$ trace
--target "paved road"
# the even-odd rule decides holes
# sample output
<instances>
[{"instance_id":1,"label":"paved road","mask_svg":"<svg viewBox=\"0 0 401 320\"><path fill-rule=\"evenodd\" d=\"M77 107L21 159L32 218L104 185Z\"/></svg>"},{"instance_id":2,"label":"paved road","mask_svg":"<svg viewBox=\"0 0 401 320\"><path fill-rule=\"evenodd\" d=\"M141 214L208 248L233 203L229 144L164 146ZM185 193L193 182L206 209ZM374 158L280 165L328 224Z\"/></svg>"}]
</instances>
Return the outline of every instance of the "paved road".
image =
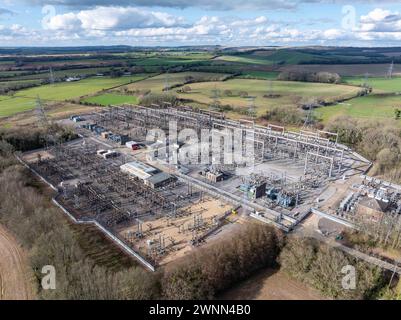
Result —
<instances>
[{"instance_id":1,"label":"paved road","mask_svg":"<svg viewBox=\"0 0 401 320\"><path fill-rule=\"evenodd\" d=\"M23 251L13 236L0 224L0 300L29 300L35 298L32 281L27 263L27 261Z\"/></svg>"}]
</instances>

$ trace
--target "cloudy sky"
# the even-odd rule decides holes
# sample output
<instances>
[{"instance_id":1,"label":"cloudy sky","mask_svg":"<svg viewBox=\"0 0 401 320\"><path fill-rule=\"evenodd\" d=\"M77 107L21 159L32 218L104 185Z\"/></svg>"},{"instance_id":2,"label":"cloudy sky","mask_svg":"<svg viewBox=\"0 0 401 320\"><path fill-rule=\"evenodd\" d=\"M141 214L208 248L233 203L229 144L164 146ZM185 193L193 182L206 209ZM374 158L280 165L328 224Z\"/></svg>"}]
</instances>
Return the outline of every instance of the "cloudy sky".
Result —
<instances>
[{"instance_id":1,"label":"cloudy sky","mask_svg":"<svg viewBox=\"0 0 401 320\"><path fill-rule=\"evenodd\" d=\"M250 45L339 45L362 46L401 46L401 0L395 0L160 0L0 0L0 46L111 45L124 44L137 46L160 45L165 46L218 44L227 46Z\"/></svg>"}]
</instances>

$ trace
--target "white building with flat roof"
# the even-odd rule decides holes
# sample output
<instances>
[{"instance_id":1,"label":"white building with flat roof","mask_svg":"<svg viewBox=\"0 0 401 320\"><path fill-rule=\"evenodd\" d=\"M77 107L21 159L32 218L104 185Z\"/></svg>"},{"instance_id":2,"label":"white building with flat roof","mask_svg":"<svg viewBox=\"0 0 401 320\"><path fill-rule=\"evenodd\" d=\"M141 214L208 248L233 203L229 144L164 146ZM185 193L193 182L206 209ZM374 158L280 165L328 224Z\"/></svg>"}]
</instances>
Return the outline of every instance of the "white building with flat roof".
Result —
<instances>
[{"instance_id":1,"label":"white building with flat roof","mask_svg":"<svg viewBox=\"0 0 401 320\"><path fill-rule=\"evenodd\" d=\"M121 171L128 174L132 175L142 180L145 185L149 186L154 189L158 188L166 184L167 184L176 179L175 177L167 173L163 172L156 168L145 163L138 161L133 161L120 166Z\"/></svg>"},{"instance_id":2,"label":"white building with flat roof","mask_svg":"<svg viewBox=\"0 0 401 320\"><path fill-rule=\"evenodd\" d=\"M120 166L121 171L135 176L144 181L159 172L160 171L156 168L142 162L138 161L133 161Z\"/></svg>"}]
</instances>

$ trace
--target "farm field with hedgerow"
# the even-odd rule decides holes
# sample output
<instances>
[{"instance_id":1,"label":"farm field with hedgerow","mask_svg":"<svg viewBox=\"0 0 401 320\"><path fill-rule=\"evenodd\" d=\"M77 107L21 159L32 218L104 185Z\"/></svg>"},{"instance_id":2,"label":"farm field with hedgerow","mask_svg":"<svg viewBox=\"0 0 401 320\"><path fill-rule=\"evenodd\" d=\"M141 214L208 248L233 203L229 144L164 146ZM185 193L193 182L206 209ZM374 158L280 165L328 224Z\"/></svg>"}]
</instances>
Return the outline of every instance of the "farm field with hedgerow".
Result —
<instances>
[{"instance_id":1,"label":"farm field with hedgerow","mask_svg":"<svg viewBox=\"0 0 401 320\"><path fill-rule=\"evenodd\" d=\"M109 89L136 81L143 79L147 76L145 75L134 75L136 76L115 78L105 77L100 77L90 78L74 82L63 82L52 84L44 85L32 88L20 90L9 96L0 96L0 117L9 116L14 114L32 109L35 107L35 102L38 97L44 102L61 101L72 99L77 99L83 96L95 94L100 91ZM136 98L132 97L128 101L134 102Z\"/></svg>"},{"instance_id":2,"label":"farm field with hedgerow","mask_svg":"<svg viewBox=\"0 0 401 320\"><path fill-rule=\"evenodd\" d=\"M354 97L358 95L360 88L352 86L328 84L284 81L269 81L250 79L234 79L221 82L206 82L189 84L191 91L187 93L180 93L179 97L186 100L191 100L203 104L209 104L213 102L215 95L215 90L218 90L219 99L222 105L229 105L244 108L250 105L249 97L255 97L255 106L258 115L262 115L271 107L283 105L296 105L300 103L306 103L311 100L316 99L320 99L326 102L330 102ZM270 93L276 97L264 97Z\"/></svg>"},{"instance_id":3,"label":"farm field with hedgerow","mask_svg":"<svg viewBox=\"0 0 401 320\"><path fill-rule=\"evenodd\" d=\"M377 95L368 95L370 96L359 97L336 105L318 108L315 111L316 117L326 123L335 116L344 115L354 118L367 119L394 119L395 111L397 109L401 109L401 95L391 95L387 96Z\"/></svg>"}]
</instances>

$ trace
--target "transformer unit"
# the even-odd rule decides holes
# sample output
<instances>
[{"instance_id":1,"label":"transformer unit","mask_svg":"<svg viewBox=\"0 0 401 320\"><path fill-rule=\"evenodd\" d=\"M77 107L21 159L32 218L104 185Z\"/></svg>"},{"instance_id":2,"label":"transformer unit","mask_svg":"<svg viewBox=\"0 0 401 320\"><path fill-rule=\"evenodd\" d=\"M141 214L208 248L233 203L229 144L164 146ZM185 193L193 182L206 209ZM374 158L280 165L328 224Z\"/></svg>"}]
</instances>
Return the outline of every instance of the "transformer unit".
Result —
<instances>
[{"instance_id":1,"label":"transformer unit","mask_svg":"<svg viewBox=\"0 0 401 320\"><path fill-rule=\"evenodd\" d=\"M355 194L354 192L350 192L341 202L339 208L343 211L348 211L351 209L351 205L353 204L354 193Z\"/></svg>"},{"instance_id":2,"label":"transformer unit","mask_svg":"<svg viewBox=\"0 0 401 320\"><path fill-rule=\"evenodd\" d=\"M276 203L281 206L284 207L288 207L286 208L292 207L296 205L298 200L297 197L299 197L291 193L281 191L277 196Z\"/></svg>"},{"instance_id":3,"label":"transformer unit","mask_svg":"<svg viewBox=\"0 0 401 320\"><path fill-rule=\"evenodd\" d=\"M259 184L250 186L249 190L248 191L248 198L252 199L256 199L262 197L266 192L266 182L264 182Z\"/></svg>"},{"instance_id":4,"label":"transformer unit","mask_svg":"<svg viewBox=\"0 0 401 320\"><path fill-rule=\"evenodd\" d=\"M266 194L267 198L275 202L279 206L288 208L297 205L299 198L298 200L298 195L294 194L295 193L287 192L285 191L275 187L270 187L272 188L267 189Z\"/></svg>"}]
</instances>

